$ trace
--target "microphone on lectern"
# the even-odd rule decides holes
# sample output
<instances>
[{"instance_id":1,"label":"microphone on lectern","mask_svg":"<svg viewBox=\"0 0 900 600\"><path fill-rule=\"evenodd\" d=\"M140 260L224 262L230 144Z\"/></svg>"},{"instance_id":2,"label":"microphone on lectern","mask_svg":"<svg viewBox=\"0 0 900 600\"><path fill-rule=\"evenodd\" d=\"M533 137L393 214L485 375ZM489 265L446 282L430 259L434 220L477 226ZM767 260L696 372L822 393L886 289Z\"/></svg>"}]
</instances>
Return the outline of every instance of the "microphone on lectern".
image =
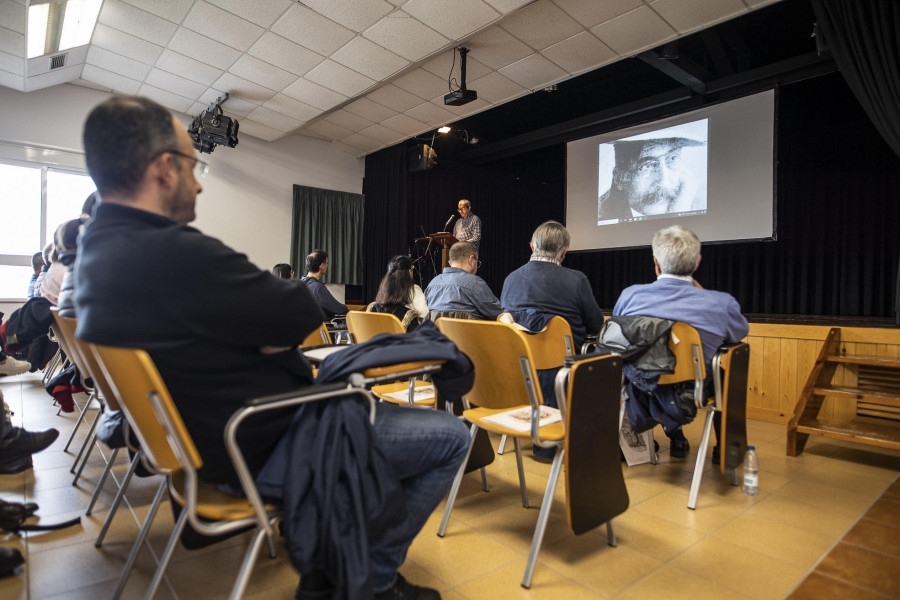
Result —
<instances>
[{"instance_id":1,"label":"microphone on lectern","mask_svg":"<svg viewBox=\"0 0 900 600\"><path fill-rule=\"evenodd\" d=\"M451 214L446 223L445 222L444 230L446 230L448 226L449 226L451 222L456 216L455 214Z\"/></svg>"}]
</instances>

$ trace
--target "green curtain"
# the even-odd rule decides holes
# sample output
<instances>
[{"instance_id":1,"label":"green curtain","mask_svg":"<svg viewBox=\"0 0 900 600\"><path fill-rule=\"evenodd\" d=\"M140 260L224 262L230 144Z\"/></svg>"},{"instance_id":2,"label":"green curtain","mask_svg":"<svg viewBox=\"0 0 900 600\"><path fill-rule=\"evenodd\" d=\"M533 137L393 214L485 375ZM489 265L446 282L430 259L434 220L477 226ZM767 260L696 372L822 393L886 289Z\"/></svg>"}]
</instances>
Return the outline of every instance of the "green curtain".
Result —
<instances>
[{"instance_id":1,"label":"green curtain","mask_svg":"<svg viewBox=\"0 0 900 600\"><path fill-rule=\"evenodd\" d=\"M325 250L329 257L329 269L324 281L352 285L362 285L362 253L364 209L364 195L298 185L294 185L293 202L291 264L297 276L306 275L305 258L311 251L318 249Z\"/></svg>"}]
</instances>

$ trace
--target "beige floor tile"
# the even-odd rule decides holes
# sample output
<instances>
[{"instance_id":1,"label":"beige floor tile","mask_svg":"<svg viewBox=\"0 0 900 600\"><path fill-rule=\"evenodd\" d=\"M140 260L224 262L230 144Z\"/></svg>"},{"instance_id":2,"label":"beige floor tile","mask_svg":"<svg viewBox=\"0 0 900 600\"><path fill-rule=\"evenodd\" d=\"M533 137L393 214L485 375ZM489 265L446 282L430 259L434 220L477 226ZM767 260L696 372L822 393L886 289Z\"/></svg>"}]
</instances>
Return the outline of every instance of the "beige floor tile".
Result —
<instances>
[{"instance_id":1,"label":"beige floor tile","mask_svg":"<svg viewBox=\"0 0 900 600\"><path fill-rule=\"evenodd\" d=\"M536 572L545 565L561 574L606 596L612 596L641 578L649 571L657 567L661 562L621 543L614 548L607 545L605 536L593 535L583 535L555 543L543 548L538 558Z\"/></svg>"},{"instance_id":2,"label":"beige floor tile","mask_svg":"<svg viewBox=\"0 0 900 600\"><path fill-rule=\"evenodd\" d=\"M835 510L814 506L800 500L773 494L763 499L744 514L750 517L758 517L797 528L827 536L834 540L842 536L861 514L852 512Z\"/></svg>"},{"instance_id":3,"label":"beige floor tile","mask_svg":"<svg viewBox=\"0 0 900 600\"><path fill-rule=\"evenodd\" d=\"M667 561L704 537L704 533L643 512L629 510L614 519L614 525L618 544L635 550L661 561ZM605 526L598 529L605 536Z\"/></svg>"},{"instance_id":4,"label":"beige floor tile","mask_svg":"<svg viewBox=\"0 0 900 600\"><path fill-rule=\"evenodd\" d=\"M862 494L878 496L884 492L896 476L896 472L833 458L829 458L819 463L802 475L801 479L812 481L816 483L853 491Z\"/></svg>"},{"instance_id":5,"label":"beige floor tile","mask_svg":"<svg viewBox=\"0 0 900 600\"><path fill-rule=\"evenodd\" d=\"M806 576L807 570L790 565L748 549L712 537L708 537L694 545L670 562L671 566L687 571L736 592L760 599L781 598L795 586L797 581Z\"/></svg>"},{"instance_id":6,"label":"beige floor tile","mask_svg":"<svg viewBox=\"0 0 900 600\"><path fill-rule=\"evenodd\" d=\"M525 554L529 551L541 507L526 509L517 505L490 513L466 522L469 526L496 541L509 547L519 553ZM554 502L544 537L544 544L551 543L574 535L568 530L564 502Z\"/></svg>"},{"instance_id":7,"label":"beige floor tile","mask_svg":"<svg viewBox=\"0 0 900 600\"><path fill-rule=\"evenodd\" d=\"M646 600L650 598L665 598L669 600L745 600L750 597L719 585L705 578L668 565L663 565L646 576L616 596L617 600Z\"/></svg>"},{"instance_id":8,"label":"beige floor tile","mask_svg":"<svg viewBox=\"0 0 900 600\"><path fill-rule=\"evenodd\" d=\"M780 561L808 569L814 566L818 561L831 547L834 541L832 537L818 534L802 529L760 518L743 515L715 532L714 536L721 540L745 547Z\"/></svg>"},{"instance_id":9,"label":"beige floor tile","mask_svg":"<svg viewBox=\"0 0 900 600\"><path fill-rule=\"evenodd\" d=\"M807 479L795 479L773 492L777 495L801 501L814 506L852 515L858 516L872 504L878 494L867 494L857 493L847 488L837 488L830 485L826 485Z\"/></svg>"},{"instance_id":10,"label":"beige floor tile","mask_svg":"<svg viewBox=\"0 0 900 600\"><path fill-rule=\"evenodd\" d=\"M759 497L741 500L742 504L715 504L709 495L700 494L696 510L687 509L688 493L679 488L667 492L646 501L631 509L639 512L656 516L676 524L694 529L706 533L714 531L735 518L742 512L755 503Z\"/></svg>"},{"instance_id":11,"label":"beige floor tile","mask_svg":"<svg viewBox=\"0 0 900 600\"><path fill-rule=\"evenodd\" d=\"M520 585L525 567L525 559L523 558L480 576L454 589L462 596L470 600L491 600L504 599L557 600L561 599L572 600L583 600L604 598L605 596L580 584L552 569L542 565L540 557L533 576L531 588L527 590Z\"/></svg>"}]
</instances>

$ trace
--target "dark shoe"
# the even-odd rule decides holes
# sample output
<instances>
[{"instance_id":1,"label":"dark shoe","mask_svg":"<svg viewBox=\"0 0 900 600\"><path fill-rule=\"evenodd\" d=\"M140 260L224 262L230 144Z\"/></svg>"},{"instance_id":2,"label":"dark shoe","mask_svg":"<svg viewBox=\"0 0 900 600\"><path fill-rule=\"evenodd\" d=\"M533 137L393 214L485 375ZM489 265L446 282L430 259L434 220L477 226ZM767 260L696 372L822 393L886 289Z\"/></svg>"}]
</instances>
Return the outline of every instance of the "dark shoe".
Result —
<instances>
[{"instance_id":1,"label":"dark shoe","mask_svg":"<svg viewBox=\"0 0 900 600\"><path fill-rule=\"evenodd\" d=\"M532 454L532 459L536 462L544 464L551 464L553 461L553 456L545 456L537 454Z\"/></svg>"},{"instance_id":2,"label":"dark shoe","mask_svg":"<svg viewBox=\"0 0 900 600\"><path fill-rule=\"evenodd\" d=\"M375 600L440 600L441 596L436 590L429 588L414 585L405 580L405 579L399 572L395 581L387 590L375 594Z\"/></svg>"},{"instance_id":3,"label":"dark shoe","mask_svg":"<svg viewBox=\"0 0 900 600\"><path fill-rule=\"evenodd\" d=\"M671 440L670 451L670 456L676 458L682 458L686 457L690 449L690 445L687 439L675 439Z\"/></svg>"},{"instance_id":4,"label":"dark shoe","mask_svg":"<svg viewBox=\"0 0 900 600\"><path fill-rule=\"evenodd\" d=\"M4 577L13 574L16 568L25 563L25 560L18 549L4 547L0 549L0 577Z\"/></svg>"},{"instance_id":5,"label":"dark shoe","mask_svg":"<svg viewBox=\"0 0 900 600\"><path fill-rule=\"evenodd\" d=\"M11 436L0 442L0 456L5 461L32 455L45 449L51 445L59 436L59 431L56 429L50 429L39 432L30 432L20 428L15 428L15 433Z\"/></svg>"},{"instance_id":6,"label":"dark shoe","mask_svg":"<svg viewBox=\"0 0 900 600\"><path fill-rule=\"evenodd\" d=\"M717 466L720 465L720 449L718 445L713 447L711 460L712 464Z\"/></svg>"},{"instance_id":7,"label":"dark shoe","mask_svg":"<svg viewBox=\"0 0 900 600\"><path fill-rule=\"evenodd\" d=\"M317 570L310 573L301 575L300 582L295 594L295 600L330 600L334 598L335 589L322 570Z\"/></svg>"}]
</instances>

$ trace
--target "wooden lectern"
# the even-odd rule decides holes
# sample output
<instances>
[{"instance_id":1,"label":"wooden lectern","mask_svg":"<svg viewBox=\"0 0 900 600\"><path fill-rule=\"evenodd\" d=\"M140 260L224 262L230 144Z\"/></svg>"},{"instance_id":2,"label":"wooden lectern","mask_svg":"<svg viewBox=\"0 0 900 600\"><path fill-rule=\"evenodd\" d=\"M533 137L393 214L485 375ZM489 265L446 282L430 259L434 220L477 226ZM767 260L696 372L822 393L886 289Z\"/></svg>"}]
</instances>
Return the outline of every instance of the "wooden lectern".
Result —
<instances>
[{"instance_id":1,"label":"wooden lectern","mask_svg":"<svg viewBox=\"0 0 900 600\"><path fill-rule=\"evenodd\" d=\"M449 250L452 245L458 241L450 232L437 232L422 238L418 238L414 241L420 241L431 240L439 244L442 248L441 255L441 266L442 270L449 265Z\"/></svg>"}]
</instances>

